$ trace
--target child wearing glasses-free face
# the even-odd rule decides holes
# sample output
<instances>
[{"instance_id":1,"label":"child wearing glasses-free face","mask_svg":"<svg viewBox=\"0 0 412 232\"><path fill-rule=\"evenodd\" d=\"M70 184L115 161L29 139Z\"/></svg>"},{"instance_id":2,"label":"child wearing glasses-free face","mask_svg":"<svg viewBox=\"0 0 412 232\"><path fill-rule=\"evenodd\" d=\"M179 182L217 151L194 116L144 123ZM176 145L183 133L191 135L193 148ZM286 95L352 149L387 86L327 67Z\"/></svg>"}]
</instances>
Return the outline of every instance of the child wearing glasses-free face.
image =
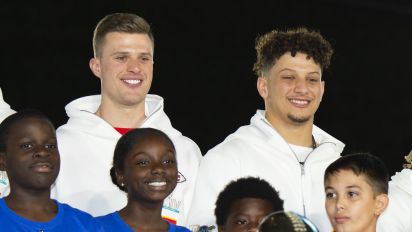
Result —
<instances>
[{"instance_id":1,"label":"child wearing glasses-free face","mask_svg":"<svg viewBox=\"0 0 412 232\"><path fill-rule=\"evenodd\" d=\"M382 161L378 158L369 154L352 154L343 156L328 166L325 172L325 188L326 198L325 205L329 219L332 224L334 231L339 232L375 232L377 220L379 216L385 209L388 203L388 174L385 166Z\"/></svg>"},{"instance_id":2,"label":"child wearing glasses-free face","mask_svg":"<svg viewBox=\"0 0 412 232\"><path fill-rule=\"evenodd\" d=\"M113 166L110 171L112 182L122 190L127 193L128 201L126 206L121 210L96 218L102 225L105 231L160 231L190 232L187 228L175 225L168 222L162 218L161 213L164 199L173 191L177 184L178 173L175 148L172 142L168 136L159 130L151 128L138 128L128 132L120 138L115 148L113 160Z\"/></svg>"},{"instance_id":3,"label":"child wearing glasses-free face","mask_svg":"<svg viewBox=\"0 0 412 232\"><path fill-rule=\"evenodd\" d=\"M0 125L0 171L6 171L10 185L10 194L4 198L0 198L0 231L99 231L91 215L50 198L50 188L58 175L60 168L60 159L58 150L55 130L53 125L47 117L39 111L31 110L24 110L7 117Z\"/></svg>"},{"instance_id":4,"label":"child wearing glasses-free face","mask_svg":"<svg viewBox=\"0 0 412 232\"><path fill-rule=\"evenodd\" d=\"M265 180L253 177L244 177L231 182L220 193L216 202L215 214L219 232L226 232L257 231L259 224L263 218L272 212L283 210L283 200L280 199L277 191L267 182Z\"/></svg>"}]
</instances>

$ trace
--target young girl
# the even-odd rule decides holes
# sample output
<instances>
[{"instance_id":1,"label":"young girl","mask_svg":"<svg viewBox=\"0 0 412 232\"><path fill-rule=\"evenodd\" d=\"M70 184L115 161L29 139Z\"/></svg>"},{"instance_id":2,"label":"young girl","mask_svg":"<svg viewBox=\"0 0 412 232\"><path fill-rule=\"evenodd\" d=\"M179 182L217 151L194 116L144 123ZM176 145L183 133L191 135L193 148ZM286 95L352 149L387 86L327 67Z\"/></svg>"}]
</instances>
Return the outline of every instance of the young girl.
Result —
<instances>
[{"instance_id":1,"label":"young girl","mask_svg":"<svg viewBox=\"0 0 412 232\"><path fill-rule=\"evenodd\" d=\"M130 131L120 138L115 148L113 162L113 166L110 172L111 177L114 184L127 193L128 199L127 205L119 211L103 216L97 218L103 227L105 231L131 231L170 232L174 231L179 232L190 232L187 228L177 226L168 222L161 217L161 213L164 199L171 193L176 186L178 174L175 149L173 144L169 137L161 131L150 128L138 128Z\"/></svg>"},{"instance_id":2,"label":"young girl","mask_svg":"<svg viewBox=\"0 0 412 232\"><path fill-rule=\"evenodd\" d=\"M56 136L54 127L48 118L40 112L31 110L29 111L21 111L6 118L0 125L0 171L6 171L9 180L10 188L10 194L4 198L0 198L0 231L99 231L95 222L91 215L73 208L66 204L62 204L50 198L50 187L54 182L59 172L60 166L60 159L56 140Z\"/></svg>"}]
</instances>

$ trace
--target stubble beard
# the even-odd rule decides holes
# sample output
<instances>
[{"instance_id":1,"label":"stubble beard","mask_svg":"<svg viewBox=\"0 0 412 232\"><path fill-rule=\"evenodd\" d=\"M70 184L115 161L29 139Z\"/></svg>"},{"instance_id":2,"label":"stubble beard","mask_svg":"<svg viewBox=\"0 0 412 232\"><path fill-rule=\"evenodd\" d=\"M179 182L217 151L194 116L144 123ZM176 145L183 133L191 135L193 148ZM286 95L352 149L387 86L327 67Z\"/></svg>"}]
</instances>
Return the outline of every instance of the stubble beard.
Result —
<instances>
[{"instance_id":1,"label":"stubble beard","mask_svg":"<svg viewBox=\"0 0 412 232\"><path fill-rule=\"evenodd\" d=\"M300 117L293 115L289 113L288 116L287 114L288 119L297 124L303 124L309 121L311 117Z\"/></svg>"}]
</instances>

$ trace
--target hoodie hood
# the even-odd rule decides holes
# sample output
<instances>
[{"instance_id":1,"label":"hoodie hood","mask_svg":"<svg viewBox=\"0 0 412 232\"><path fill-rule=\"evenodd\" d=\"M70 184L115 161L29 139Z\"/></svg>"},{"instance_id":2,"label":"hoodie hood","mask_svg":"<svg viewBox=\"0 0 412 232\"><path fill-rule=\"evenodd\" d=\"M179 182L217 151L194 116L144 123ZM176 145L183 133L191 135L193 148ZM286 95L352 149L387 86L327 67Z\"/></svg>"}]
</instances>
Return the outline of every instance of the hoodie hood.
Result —
<instances>
[{"instance_id":1,"label":"hoodie hood","mask_svg":"<svg viewBox=\"0 0 412 232\"><path fill-rule=\"evenodd\" d=\"M256 125L256 128L259 128L261 136L255 136L256 142L261 141L269 140L278 141L284 141L278 144L278 148L284 150L284 152L288 153L290 149L286 142L283 138L272 126L265 117L265 110L257 110L256 114L251 118L251 125ZM340 141L324 131L317 126L313 125L312 133L318 146L328 143L334 146L328 146L333 148L334 152L338 154L342 153L345 145ZM249 138L250 136L245 135Z\"/></svg>"},{"instance_id":2,"label":"hoodie hood","mask_svg":"<svg viewBox=\"0 0 412 232\"><path fill-rule=\"evenodd\" d=\"M4 120L5 118L14 113L15 113L15 111L11 109L9 105L3 100L3 97L1 87L0 89L0 122Z\"/></svg>"},{"instance_id":3,"label":"hoodie hood","mask_svg":"<svg viewBox=\"0 0 412 232\"><path fill-rule=\"evenodd\" d=\"M95 131L100 131L99 136L119 137L119 133L109 124L104 120L96 115L95 114L101 102L101 95L91 95L93 96L88 96L77 99L69 103L65 108L69 119L68 124L70 124L72 128L87 133L93 133ZM161 130L171 136L181 135L181 133L172 127L170 120L163 110L164 102L163 98L156 95L148 94L145 99L145 119L139 127L150 127ZM106 131L109 133L101 133L101 131Z\"/></svg>"}]
</instances>

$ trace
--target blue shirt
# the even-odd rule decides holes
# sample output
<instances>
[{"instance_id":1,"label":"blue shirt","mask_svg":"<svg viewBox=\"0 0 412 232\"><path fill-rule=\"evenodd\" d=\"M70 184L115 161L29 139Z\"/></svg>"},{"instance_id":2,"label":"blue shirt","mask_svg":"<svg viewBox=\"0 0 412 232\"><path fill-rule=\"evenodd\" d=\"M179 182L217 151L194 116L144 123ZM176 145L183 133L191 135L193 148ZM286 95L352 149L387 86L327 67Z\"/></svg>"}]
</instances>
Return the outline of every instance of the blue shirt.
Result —
<instances>
[{"instance_id":1,"label":"blue shirt","mask_svg":"<svg viewBox=\"0 0 412 232\"><path fill-rule=\"evenodd\" d=\"M87 213L77 209L73 208L69 205L60 203L55 201L57 205L58 209L57 215L54 218L47 222L37 222L29 220L18 215L13 211L9 208L5 202L4 198L0 198L0 231L8 231L31 232L42 232L87 231L102 231L98 225L93 217Z\"/></svg>"},{"instance_id":2,"label":"blue shirt","mask_svg":"<svg viewBox=\"0 0 412 232\"><path fill-rule=\"evenodd\" d=\"M112 232L112 231L123 232L133 232L132 228L127 225L123 220L118 213L119 212L115 212L102 216L96 218L96 220L102 227L104 232L105 231ZM168 222L168 231L166 232L190 232L190 230L185 227L175 225Z\"/></svg>"}]
</instances>

